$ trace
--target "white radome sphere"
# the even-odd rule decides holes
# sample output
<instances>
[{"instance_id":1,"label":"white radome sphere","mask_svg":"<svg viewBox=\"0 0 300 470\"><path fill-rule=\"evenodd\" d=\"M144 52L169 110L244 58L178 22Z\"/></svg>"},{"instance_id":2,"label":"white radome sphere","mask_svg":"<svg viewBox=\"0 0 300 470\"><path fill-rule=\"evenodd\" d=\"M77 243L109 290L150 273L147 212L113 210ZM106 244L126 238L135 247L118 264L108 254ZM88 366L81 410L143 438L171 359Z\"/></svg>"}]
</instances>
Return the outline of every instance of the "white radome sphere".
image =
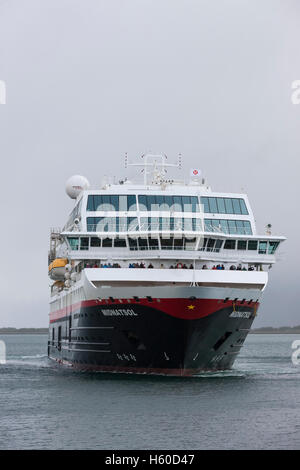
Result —
<instances>
[{"instance_id":1,"label":"white radome sphere","mask_svg":"<svg viewBox=\"0 0 300 470\"><path fill-rule=\"evenodd\" d=\"M67 180L66 185L66 192L70 198L75 199L77 198L80 193L84 190L88 189L90 186L89 182L84 176L78 175L73 175Z\"/></svg>"}]
</instances>

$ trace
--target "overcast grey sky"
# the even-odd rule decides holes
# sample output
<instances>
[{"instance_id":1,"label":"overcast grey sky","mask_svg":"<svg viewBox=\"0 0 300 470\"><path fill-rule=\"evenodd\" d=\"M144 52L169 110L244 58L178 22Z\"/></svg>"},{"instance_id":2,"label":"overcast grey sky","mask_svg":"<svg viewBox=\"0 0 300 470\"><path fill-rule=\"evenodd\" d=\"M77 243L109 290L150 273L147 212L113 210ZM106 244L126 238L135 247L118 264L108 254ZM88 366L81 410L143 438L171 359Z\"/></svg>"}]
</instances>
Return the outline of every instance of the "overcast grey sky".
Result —
<instances>
[{"instance_id":1,"label":"overcast grey sky","mask_svg":"<svg viewBox=\"0 0 300 470\"><path fill-rule=\"evenodd\" d=\"M233 192L243 190L248 193L261 233L267 223L273 223L273 233L289 237L281 249L280 262L270 271L270 282L255 326L300 324L298 300L300 263L298 246L299 232L300 106L291 104L291 82L300 78L300 0L0 0L0 80L6 80L7 102L0 107L1 205L1 299L0 326L48 326L48 294L47 257L50 226L63 226L73 203L64 193L65 180L73 174L84 174L93 185L100 182L104 174L123 175L123 158L125 151L134 159L148 150L165 152L172 161L181 151L186 174L193 167L201 168L214 190Z\"/></svg>"}]
</instances>

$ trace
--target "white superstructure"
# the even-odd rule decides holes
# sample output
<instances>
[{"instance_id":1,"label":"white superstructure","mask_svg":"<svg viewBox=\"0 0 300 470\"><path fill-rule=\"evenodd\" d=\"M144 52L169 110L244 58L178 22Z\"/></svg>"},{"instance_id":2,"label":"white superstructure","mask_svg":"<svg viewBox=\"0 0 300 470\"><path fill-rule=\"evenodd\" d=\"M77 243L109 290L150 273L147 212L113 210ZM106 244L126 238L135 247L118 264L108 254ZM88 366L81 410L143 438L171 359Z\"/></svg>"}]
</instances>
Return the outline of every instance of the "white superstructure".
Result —
<instances>
[{"instance_id":1,"label":"white superstructure","mask_svg":"<svg viewBox=\"0 0 300 470\"><path fill-rule=\"evenodd\" d=\"M188 183L168 178L166 172L169 166L181 167L181 157L176 165L167 164L166 156L146 155L138 166L143 166L143 184L135 184L125 179L113 183L108 180L92 190L86 178L76 175L68 180L66 189L69 196L75 199L75 205L63 229L51 231L49 259L49 274L51 279L50 320L52 340L49 344L49 356L58 357L53 348L65 349L63 360L78 364L88 364L84 359L74 359L82 350L75 345L94 344L91 336L76 336L76 331L92 331L104 328L115 330L115 337L105 344L114 344L115 351L123 344L115 325L99 327L94 315L115 316L146 315L146 321L137 320L137 330L128 332L133 338L145 327L148 311L155 315L167 315L185 320L194 319L208 328L203 319L210 315L214 330L208 329L206 334L213 346L205 345L201 331L195 325L194 338L197 333L204 352L194 354L198 362L194 367L193 351L197 351L196 339L191 340L192 349L179 360L189 364L189 370L230 366L243 342L256 313L262 293L267 285L269 270L275 262L278 248L285 237L271 235L271 225L267 226L265 234L258 234L248 197L244 194L213 192L197 170L192 171ZM95 353L110 353L112 357L96 364L118 370L124 358L120 352L96 350ZM146 359L141 356L141 364L147 363L146 371L157 361L150 356ZM90 323L82 323L93 307L97 313L91 313ZM232 325L234 320L240 327L226 331L227 323ZM187 366L179 365L179 373L185 373ZM92 354L90 346L83 353ZM172 335L165 341L173 342ZM56 334L56 324L65 325L59 326ZM233 343L225 342L230 337ZM125 358L132 355L123 353ZM161 339L162 349L165 340ZM169 357L165 351L163 357ZM66 329L64 337L62 328Z\"/></svg>"}]
</instances>

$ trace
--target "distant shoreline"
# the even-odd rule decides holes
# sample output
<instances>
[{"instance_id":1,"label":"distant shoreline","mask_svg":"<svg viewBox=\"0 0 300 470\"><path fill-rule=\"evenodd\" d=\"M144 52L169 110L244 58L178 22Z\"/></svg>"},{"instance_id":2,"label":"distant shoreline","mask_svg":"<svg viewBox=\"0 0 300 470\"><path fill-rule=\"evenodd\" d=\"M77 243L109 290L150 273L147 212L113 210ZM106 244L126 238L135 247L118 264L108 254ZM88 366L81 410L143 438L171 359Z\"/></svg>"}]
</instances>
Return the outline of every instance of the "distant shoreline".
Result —
<instances>
[{"instance_id":1,"label":"distant shoreline","mask_svg":"<svg viewBox=\"0 0 300 470\"><path fill-rule=\"evenodd\" d=\"M15 334L48 334L48 328L0 328L0 335Z\"/></svg>"},{"instance_id":2,"label":"distant shoreline","mask_svg":"<svg viewBox=\"0 0 300 470\"><path fill-rule=\"evenodd\" d=\"M249 333L252 334L300 334L300 324L299 326L291 327L284 326L275 328L271 327L265 327L251 329Z\"/></svg>"},{"instance_id":3,"label":"distant shoreline","mask_svg":"<svg viewBox=\"0 0 300 470\"><path fill-rule=\"evenodd\" d=\"M300 334L300 324L299 326L291 327L286 326L274 328L272 327L267 327L255 328L250 330L249 334ZM48 334L48 328L11 328L0 328L0 335L27 334Z\"/></svg>"}]
</instances>

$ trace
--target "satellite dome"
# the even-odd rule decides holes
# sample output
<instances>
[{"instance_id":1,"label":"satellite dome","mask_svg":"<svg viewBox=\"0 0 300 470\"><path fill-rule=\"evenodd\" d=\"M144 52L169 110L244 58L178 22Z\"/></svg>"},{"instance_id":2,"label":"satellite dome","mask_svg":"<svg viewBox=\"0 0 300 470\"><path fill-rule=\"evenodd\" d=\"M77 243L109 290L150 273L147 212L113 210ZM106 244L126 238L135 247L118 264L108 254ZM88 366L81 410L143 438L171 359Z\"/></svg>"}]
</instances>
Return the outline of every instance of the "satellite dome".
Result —
<instances>
[{"instance_id":1,"label":"satellite dome","mask_svg":"<svg viewBox=\"0 0 300 470\"><path fill-rule=\"evenodd\" d=\"M78 175L74 175L68 179L66 183L66 192L70 198L75 199L77 198L80 193L84 190L88 189L90 186L89 182L84 176Z\"/></svg>"}]
</instances>

